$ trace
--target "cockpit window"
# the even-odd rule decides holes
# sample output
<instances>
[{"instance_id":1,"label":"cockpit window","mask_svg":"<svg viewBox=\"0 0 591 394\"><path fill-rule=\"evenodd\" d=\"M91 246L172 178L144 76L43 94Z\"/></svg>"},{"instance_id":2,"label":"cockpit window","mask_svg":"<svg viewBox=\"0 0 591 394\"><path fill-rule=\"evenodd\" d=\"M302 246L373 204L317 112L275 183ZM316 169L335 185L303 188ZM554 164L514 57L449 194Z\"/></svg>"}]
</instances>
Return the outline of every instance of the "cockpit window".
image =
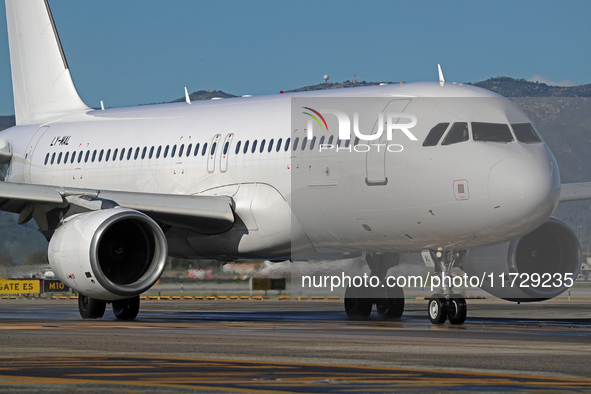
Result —
<instances>
[{"instance_id":1,"label":"cockpit window","mask_svg":"<svg viewBox=\"0 0 591 394\"><path fill-rule=\"evenodd\" d=\"M517 140L524 143L533 143L542 142L541 138L540 138L535 129L531 123L520 123L518 124L511 124L516 136Z\"/></svg>"},{"instance_id":2,"label":"cockpit window","mask_svg":"<svg viewBox=\"0 0 591 394\"><path fill-rule=\"evenodd\" d=\"M423 146L433 146L437 145L437 144L448 127L450 123L439 123L431 129L431 130L427 136L423 143Z\"/></svg>"},{"instance_id":3,"label":"cockpit window","mask_svg":"<svg viewBox=\"0 0 591 394\"><path fill-rule=\"evenodd\" d=\"M467 122L455 122L446 136L441 145L449 145L469 140L469 135L468 126Z\"/></svg>"},{"instance_id":4,"label":"cockpit window","mask_svg":"<svg viewBox=\"0 0 591 394\"><path fill-rule=\"evenodd\" d=\"M502 142L506 143L514 141L514 140L508 125L506 124L490 123L472 122L472 129L473 137L474 141Z\"/></svg>"}]
</instances>

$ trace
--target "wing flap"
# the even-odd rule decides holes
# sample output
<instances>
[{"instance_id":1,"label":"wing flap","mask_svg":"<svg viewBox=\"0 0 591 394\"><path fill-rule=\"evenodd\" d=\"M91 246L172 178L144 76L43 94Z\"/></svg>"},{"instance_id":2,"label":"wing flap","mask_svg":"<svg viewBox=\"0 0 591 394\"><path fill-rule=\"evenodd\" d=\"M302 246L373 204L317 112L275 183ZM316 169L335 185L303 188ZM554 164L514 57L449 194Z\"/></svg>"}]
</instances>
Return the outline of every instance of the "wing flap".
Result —
<instances>
[{"instance_id":1,"label":"wing flap","mask_svg":"<svg viewBox=\"0 0 591 394\"><path fill-rule=\"evenodd\" d=\"M111 191L100 191L97 197L114 201L120 206L140 211L156 220L173 226L189 228L198 232L206 234L214 234L228 231L234 224L234 215L232 209L232 199L227 196L206 196L153 194Z\"/></svg>"},{"instance_id":2,"label":"wing flap","mask_svg":"<svg viewBox=\"0 0 591 394\"><path fill-rule=\"evenodd\" d=\"M215 234L229 230L234 224L233 201L229 196L176 195L84 189L62 188L51 186L0 182L0 210L16 213L20 213L28 206L39 204L54 205L61 208L68 204L66 197L73 196L91 196L99 199L113 201L119 206L136 210L144 213L156 220L167 225L187 228L205 234Z\"/></svg>"},{"instance_id":3,"label":"wing flap","mask_svg":"<svg viewBox=\"0 0 591 394\"><path fill-rule=\"evenodd\" d=\"M59 188L49 186L0 182L0 210L15 213L19 213L28 205L33 204L46 203L60 205L64 205L64 199Z\"/></svg>"}]
</instances>

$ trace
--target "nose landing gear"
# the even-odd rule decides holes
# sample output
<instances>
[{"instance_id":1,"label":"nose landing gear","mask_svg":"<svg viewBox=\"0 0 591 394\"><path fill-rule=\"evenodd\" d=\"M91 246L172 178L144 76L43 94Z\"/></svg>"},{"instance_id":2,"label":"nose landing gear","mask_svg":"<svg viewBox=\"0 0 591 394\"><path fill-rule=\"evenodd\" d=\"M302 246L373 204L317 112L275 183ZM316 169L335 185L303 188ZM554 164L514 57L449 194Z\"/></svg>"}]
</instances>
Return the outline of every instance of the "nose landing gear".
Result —
<instances>
[{"instance_id":1,"label":"nose landing gear","mask_svg":"<svg viewBox=\"0 0 591 394\"><path fill-rule=\"evenodd\" d=\"M462 296L454 294L447 298L441 294L434 294L430 299L428 305L428 313L431 323L436 324L444 324L447 318L451 324L458 325L464 323L467 315L467 306L466 301Z\"/></svg>"},{"instance_id":2,"label":"nose landing gear","mask_svg":"<svg viewBox=\"0 0 591 394\"><path fill-rule=\"evenodd\" d=\"M460 295L453 293L450 279L450 273L452 268L455 263L461 263L465 255L465 251L438 251L426 250L421 253L427 266L433 267L440 273L442 286L441 293L434 294L429 300L428 305L428 316L432 324L443 324L447 319L452 324L457 325L465 323L467 313L467 306L465 298Z\"/></svg>"}]
</instances>

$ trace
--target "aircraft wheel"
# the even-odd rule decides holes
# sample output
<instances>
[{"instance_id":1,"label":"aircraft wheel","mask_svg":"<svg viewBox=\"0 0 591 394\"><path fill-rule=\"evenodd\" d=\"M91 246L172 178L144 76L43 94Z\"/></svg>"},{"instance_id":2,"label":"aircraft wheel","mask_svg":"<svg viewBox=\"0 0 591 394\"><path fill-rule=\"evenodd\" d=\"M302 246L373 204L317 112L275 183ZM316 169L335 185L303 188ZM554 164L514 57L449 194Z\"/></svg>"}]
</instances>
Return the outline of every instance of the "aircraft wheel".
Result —
<instances>
[{"instance_id":1,"label":"aircraft wheel","mask_svg":"<svg viewBox=\"0 0 591 394\"><path fill-rule=\"evenodd\" d=\"M368 298L362 298L356 297L357 293L355 288L347 287L345 294L345 298L344 302L345 310L349 319L354 320L364 320L368 319L371 313L372 305L372 300Z\"/></svg>"},{"instance_id":2,"label":"aircraft wheel","mask_svg":"<svg viewBox=\"0 0 591 394\"><path fill-rule=\"evenodd\" d=\"M81 294L78 294L78 305L80 314L83 319L99 319L103 317L106 307L106 301L94 299Z\"/></svg>"},{"instance_id":3,"label":"aircraft wheel","mask_svg":"<svg viewBox=\"0 0 591 394\"><path fill-rule=\"evenodd\" d=\"M428 313L431 323L436 324L443 324L447 317L446 299L442 295L436 294L430 298L428 305Z\"/></svg>"},{"instance_id":4,"label":"aircraft wheel","mask_svg":"<svg viewBox=\"0 0 591 394\"><path fill-rule=\"evenodd\" d=\"M112 302L113 312L116 318L120 320L133 320L137 315L139 311L140 305L140 300L139 295L132 298L114 301Z\"/></svg>"},{"instance_id":5,"label":"aircraft wheel","mask_svg":"<svg viewBox=\"0 0 591 394\"><path fill-rule=\"evenodd\" d=\"M448 300L447 308L447 312L448 318L451 324L459 325L464 323L467 315L467 307L466 300L462 297L453 297Z\"/></svg>"},{"instance_id":6,"label":"aircraft wheel","mask_svg":"<svg viewBox=\"0 0 591 394\"><path fill-rule=\"evenodd\" d=\"M394 287L387 290L386 298L376 299L376 307L379 317L383 320L394 320L399 319L402 315L404 311L405 304L404 293L403 289L398 287Z\"/></svg>"}]
</instances>

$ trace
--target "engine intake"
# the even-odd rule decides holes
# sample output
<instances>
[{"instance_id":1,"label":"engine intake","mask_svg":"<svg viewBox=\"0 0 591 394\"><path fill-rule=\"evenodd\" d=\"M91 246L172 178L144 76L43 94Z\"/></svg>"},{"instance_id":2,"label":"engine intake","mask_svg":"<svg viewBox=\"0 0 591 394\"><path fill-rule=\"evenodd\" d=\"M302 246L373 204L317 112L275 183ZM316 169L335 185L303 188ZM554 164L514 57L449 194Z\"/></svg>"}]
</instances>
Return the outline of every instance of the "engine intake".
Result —
<instances>
[{"instance_id":1,"label":"engine intake","mask_svg":"<svg viewBox=\"0 0 591 394\"><path fill-rule=\"evenodd\" d=\"M582 259L581 246L577 237L570 227L558 219L551 217L548 221L532 232L522 237L503 244L469 250L463 265L464 271L470 276L476 276L485 278L481 288L493 295L505 299L515 301L537 301L556 297L568 288L569 279L575 280L580 268ZM536 280L522 283L523 279L532 278L533 273ZM534 286L538 282L536 274L540 275L539 285ZM488 278L492 273L492 281Z\"/></svg>"},{"instance_id":2,"label":"engine intake","mask_svg":"<svg viewBox=\"0 0 591 394\"><path fill-rule=\"evenodd\" d=\"M158 279L164 270L167 256L167 242L161 228L149 217L137 211L121 208L114 208L76 215L66 219L62 225L56 230L49 244L48 256L51 267L60 280L80 293L93 298L105 300L113 300L127 298L137 295L149 289Z\"/></svg>"}]
</instances>

